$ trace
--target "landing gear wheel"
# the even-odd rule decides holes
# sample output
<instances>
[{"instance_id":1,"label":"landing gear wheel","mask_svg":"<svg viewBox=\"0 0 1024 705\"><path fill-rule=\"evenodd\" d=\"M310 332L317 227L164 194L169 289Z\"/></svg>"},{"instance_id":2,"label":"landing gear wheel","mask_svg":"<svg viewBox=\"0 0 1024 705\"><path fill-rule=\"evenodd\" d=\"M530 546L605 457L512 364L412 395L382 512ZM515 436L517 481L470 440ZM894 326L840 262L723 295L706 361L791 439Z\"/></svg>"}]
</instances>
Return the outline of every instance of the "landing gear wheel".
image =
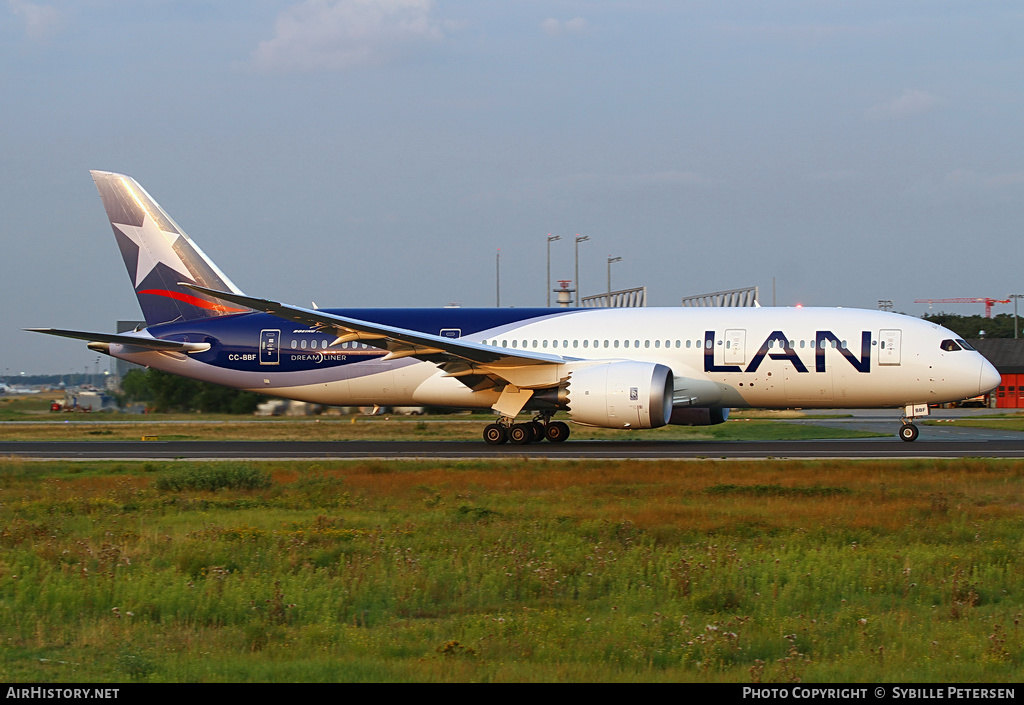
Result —
<instances>
[{"instance_id":1,"label":"landing gear wheel","mask_svg":"<svg viewBox=\"0 0 1024 705\"><path fill-rule=\"evenodd\" d=\"M906 423L899 429L898 434L901 439L906 442L913 442L918 438L919 432L918 428L913 423Z\"/></svg>"},{"instance_id":2,"label":"landing gear wheel","mask_svg":"<svg viewBox=\"0 0 1024 705\"><path fill-rule=\"evenodd\" d=\"M570 434L570 430L567 424L563 422L551 422L545 428L545 435L548 441L558 443L566 441Z\"/></svg>"},{"instance_id":3,"label":"landing gear wheel","mask_svg":"<svg viewBox=\"0 0 1024 705\"><path fill-rule=\"evenodd\" d=\"M500 445L506 443L508 439L508 434L504 426L496 423L493 423L486 426L483 432L483 436L486 443L490 445Z\"/></svg>"},{"instance_id":4,"label":"landing gear wheel","mask_svg":"<svg viewBox=\"0 0 1024 705\"><path fill-rule=\"evenodd\" d=\"M533 421L523 425L526 425L530 427L533 434L532 443L538 443L543 442L546 436L545 431L545 427L540 421Z\"/></svg>"},{"instance_id":5,"label":"landing gear wheel","mask_svg":"<svg viewBox=\"0 0 1024 705\"><path fill-rule=\"evenodd\" d=\"M528 424L515 424L508 430L508 439L512 444L519 445L524 445L530 443L533 439L533 431Z\"/></svg>"}]
</instances>

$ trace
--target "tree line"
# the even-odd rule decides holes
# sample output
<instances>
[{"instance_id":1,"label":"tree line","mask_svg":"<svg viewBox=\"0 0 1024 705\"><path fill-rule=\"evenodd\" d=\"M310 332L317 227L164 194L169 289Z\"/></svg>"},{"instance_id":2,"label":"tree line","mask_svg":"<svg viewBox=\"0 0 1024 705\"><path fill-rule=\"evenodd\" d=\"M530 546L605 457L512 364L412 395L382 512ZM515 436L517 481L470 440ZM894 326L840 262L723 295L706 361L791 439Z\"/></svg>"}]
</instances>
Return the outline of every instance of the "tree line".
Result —
<instances>
[{"instance_id":1,"label":"tree line","mask_svg":"<svg viewBox=\"0 0 1024 705\"><path fill-rule=\"evenodd\" d=\"M144 402L149 409L158 412L188 412L197 411L209 413L253 414L258 405L269 398L264 395L186 378L151 368L130 370L122 379L120 400L125 404Z\"/></svg>"},{"instance_id":2,"label":"tree line","mask_svg":"<svg viewBox=\"0 0 1024 705\"><path fill-rule=\"evenodd\" d=\"M964 338L1014 338L1014 314L1000 313L989 319L981 315L966 316L944 313L940 312L936 314L928 314L922 317L925 320L946 327ZM1018 323L1018 335L1024 334L1024 320ZM980 334L984 330L984 335Z\"/></svg>"}]
</instances>

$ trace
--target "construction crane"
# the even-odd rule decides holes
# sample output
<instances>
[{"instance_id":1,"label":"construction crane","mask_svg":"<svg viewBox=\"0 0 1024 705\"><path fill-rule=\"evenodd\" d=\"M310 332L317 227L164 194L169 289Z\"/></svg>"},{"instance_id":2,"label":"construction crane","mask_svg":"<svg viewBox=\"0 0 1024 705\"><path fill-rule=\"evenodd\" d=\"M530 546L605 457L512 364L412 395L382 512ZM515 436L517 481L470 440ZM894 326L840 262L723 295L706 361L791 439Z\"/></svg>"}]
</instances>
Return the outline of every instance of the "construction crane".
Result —
<instances>
[{"instance_id":1,"label":"construction crane","mask_svg":"<svg viewBox=\"0 0 1024 705\"><path fill-rule=\"evenodd\" d=\"M1010 303L1010 299L1004 299L1000 300L986 297L975 297L973 298L956 298L934 299L917 299L914 303L927 303L931 304L938 303L985 303L985 318L992 318L992 306L997 303L1002 304Z\"/></svg>"}]
</instances>

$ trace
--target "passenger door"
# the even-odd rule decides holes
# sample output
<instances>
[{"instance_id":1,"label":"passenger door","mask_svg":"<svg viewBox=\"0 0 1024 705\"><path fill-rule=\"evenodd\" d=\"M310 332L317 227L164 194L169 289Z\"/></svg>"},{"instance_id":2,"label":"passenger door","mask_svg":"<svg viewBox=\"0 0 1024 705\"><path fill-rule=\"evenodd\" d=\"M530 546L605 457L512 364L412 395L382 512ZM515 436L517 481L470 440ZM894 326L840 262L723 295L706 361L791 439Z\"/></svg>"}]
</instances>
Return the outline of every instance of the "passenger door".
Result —
<instances>
[{"instance_id":1,"label":"passenger door","mask_svg":"<svg viewBox=\"0 0 1024 705\"><path fill-rule=\"evenodd\" d=\"M879 340L878 365L886 365L897 366L901 364L901 345L902 331L897 329L879 330Z\"/></svg>"}]
</instances>

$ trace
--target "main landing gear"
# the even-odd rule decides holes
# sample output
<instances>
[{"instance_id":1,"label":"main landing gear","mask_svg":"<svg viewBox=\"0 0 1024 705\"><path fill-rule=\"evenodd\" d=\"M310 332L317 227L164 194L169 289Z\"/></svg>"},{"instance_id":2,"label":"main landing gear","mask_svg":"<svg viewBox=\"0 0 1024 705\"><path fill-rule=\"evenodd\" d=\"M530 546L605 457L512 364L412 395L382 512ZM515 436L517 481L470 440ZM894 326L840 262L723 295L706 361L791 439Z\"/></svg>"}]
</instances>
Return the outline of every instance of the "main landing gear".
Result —
<instances>
[{"instance_id":1,"label":"main landing gear","mask_svg":"<svg viewBox=\"0 0 1024 705\"><path fill-rule=\"evenodd\" d=\"M502 416L498 422L487 425L483 432L483 439L490 445L499 445L509 442L516 445L521 445L540 442L546 439L551 442L561 443L567 440L570 434L569 426L563 422L557 421L551 421L550 416L541 416L535 418L531 421L523 423L513 423L513 417Z\"/></svg>"}]
</instances>

